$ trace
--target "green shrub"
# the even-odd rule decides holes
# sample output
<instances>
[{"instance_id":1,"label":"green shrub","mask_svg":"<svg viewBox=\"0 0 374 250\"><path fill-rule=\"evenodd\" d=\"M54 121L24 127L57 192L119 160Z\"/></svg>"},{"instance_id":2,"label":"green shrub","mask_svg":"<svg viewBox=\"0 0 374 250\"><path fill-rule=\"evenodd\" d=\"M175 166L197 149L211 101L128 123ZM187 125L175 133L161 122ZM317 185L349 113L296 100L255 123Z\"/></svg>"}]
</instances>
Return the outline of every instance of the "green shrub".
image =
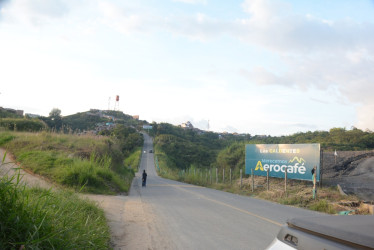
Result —
<instances>
[{"instance_id":1,"label":"green shrub","mask_svg":"<svg viewBox=\"0 0 374 250\"><path fill-rule=\"evenodd\" d=\"M5 118L0 120L0 127L3 127L10 130L19 131L39 131L43 130L47 128L47 125L42 121L38 119L34 119L14 118Z\"/></svg>"}]
</instances>

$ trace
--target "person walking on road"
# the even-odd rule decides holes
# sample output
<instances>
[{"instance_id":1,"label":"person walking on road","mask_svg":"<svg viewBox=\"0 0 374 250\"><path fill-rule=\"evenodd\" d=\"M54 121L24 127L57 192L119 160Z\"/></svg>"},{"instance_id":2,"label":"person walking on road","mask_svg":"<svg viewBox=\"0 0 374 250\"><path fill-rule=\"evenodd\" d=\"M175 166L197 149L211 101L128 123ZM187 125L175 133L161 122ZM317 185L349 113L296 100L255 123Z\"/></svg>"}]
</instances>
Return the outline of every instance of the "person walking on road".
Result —
<instances>
[{"instance_id":1,"label":"person walking on road","mask_svg":"<svg viewBox=\"0 0 374 250\"><path fill-rule=\"evenodd\" d=\"M145 187L146 186L147 172L146 174L145 170L143 170L142 179L142 186Z\"/></svg>"}]
</instances>

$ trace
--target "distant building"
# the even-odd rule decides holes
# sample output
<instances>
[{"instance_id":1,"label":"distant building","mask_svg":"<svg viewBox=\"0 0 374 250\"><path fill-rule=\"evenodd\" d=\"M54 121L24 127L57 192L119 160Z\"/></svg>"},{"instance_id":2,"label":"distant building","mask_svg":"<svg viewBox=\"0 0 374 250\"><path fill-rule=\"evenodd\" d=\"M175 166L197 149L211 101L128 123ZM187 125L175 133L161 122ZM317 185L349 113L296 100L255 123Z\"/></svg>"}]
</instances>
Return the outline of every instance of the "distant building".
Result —
<instances>
[{"instance_id":1,"label":"distant building","mask_svg":"<svg viewBox=\"0 0 374 250\"><path fill-rule=\"evenodd\" d=\"M1 110L4 110L8 112L13 113L18 115L23 116L24 111L22 110L17 110L9 108L1 108Z\"/></svg>"},{"instance_id":2,"label":"distant building","mask_svg":"<svg viewBox=\"0 0 374 250\"><path fill-rule=\"evenodd\" d=\"M189 121L185 122L187 123L183 123L180 125L182 128L193 129L194 128L191 122Z\"/></svg>"},{"instance_id":3,"label":"distant building","mask_svg":"<svg viewBox=\"0 0 374 250\"><path fill-rule=\"evenodd\" d=\"M16 113L21 116L23 116L24 112L23 110L16 110Z\"/></svg>"},{"instance_id":4,"label":"distant building","mask_svg":"<svg viewBox=\"0 0 374 250\"><path fill-rule=\"evenodd\" d=\"M138 115L131 116L134 118L132 119L139 120L139 115Z\"/></svg>"},{"instance_id":5,"label":"distant building","mask_svg":"<svg viewBox=\"0 0 374 250\"><path fill-rule=\"evenodd\" d=\"M265 138L268 136L266 135L255 135L256 138L262 138L260 139Z\"/></svg>"},{"instance_id":6,"label":"distant building","mask_svg":"<svg viewBox=\"0 0 374 250\"><path fill-rule=\"evenodd\" d=\"M25 117L30 118L37 118L41 117L41 116L37 114L25 113Z\"/></svg>"}]
</instances>

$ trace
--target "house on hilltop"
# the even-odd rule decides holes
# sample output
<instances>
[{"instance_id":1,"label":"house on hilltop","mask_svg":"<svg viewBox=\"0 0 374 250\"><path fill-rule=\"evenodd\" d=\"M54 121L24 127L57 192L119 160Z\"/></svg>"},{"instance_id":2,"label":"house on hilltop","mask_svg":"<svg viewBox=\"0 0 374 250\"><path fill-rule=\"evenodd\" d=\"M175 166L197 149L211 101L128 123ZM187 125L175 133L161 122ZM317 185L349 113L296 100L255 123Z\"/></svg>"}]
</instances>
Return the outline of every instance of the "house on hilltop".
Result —
<instances>
[{"instance_id":1,"label":"house on hilltop","mask_svg":"<svg viewBox=\"0 0 374 250\"><path fill-rule=\"evenodd\" d=\"M188 129L194 129L194 128L191 122L189 121L185 122L187 123L182 123L180 126L180 127Z\"/></svg>"}]
</instances>

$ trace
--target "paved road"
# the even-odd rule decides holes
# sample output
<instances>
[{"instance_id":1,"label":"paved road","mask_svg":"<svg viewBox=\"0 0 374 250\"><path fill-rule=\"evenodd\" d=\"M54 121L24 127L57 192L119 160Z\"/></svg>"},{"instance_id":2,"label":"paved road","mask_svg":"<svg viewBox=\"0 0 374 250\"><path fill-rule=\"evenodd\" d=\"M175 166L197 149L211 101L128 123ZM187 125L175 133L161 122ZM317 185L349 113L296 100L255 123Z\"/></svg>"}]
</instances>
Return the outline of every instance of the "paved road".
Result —
<instances>
[{"instance_id":1,"label":"paved road","mask_svg":"<svg viewBox=\"0 0 374 250\"><path fill-rule=\"evenodd\" d=\"M172 249L263 249L271 243L281 226L288 218L304 216L314 216L318 213L302 209L285 206L265 201L183 183L165 179L158 177L155 170L153 154L148 152L152 149L152 139L145 134L144 152L141 161L141 166L133 182L129 198L137 197L149 210L157 220L159 230L157 236L149 236L156 245ZM141 173L145 169L148 174L147 187L141 187ZM167 244L160 244L159 240L165 242L165 238L169 239Z\"/></svg>"}]
</instances>

